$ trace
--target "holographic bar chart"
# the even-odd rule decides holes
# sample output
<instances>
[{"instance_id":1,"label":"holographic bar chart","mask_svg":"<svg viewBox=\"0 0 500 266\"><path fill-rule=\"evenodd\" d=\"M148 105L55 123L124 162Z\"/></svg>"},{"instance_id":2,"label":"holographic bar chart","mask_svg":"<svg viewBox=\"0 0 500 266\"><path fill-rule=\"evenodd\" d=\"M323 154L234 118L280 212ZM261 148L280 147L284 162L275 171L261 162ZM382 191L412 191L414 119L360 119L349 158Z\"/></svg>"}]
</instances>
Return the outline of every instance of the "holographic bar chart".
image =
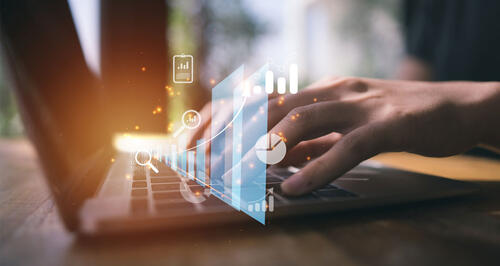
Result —
<instances>
[{"instance_id":1,"label":"holographic bar chart","mask_svg":"<svg viewBox=\"0 0 500 266\"><path fill-rule=\"evenodd\" d=\"M187 154L187 158L188 158L187 162L188 168L188 176L189 178L194 180L195 178L195 152L193 151L188 151Z\"/></svg>"},{"instance_id":2,"label":"holographic bar chart","mask_svg":"<svg viewBox=\"0 0 500 266\"><path fill-rule=\"evenodd\" d=\"M265 212L274 210L274 200L272 194L266 193L266 171L267 165L256 155L255 146L259 138L267 134L268 128L268 93L274 93L276 88L278 93L286 93L286 77L278 77L275 88L274 80L275 76L273 72L269 70L269 64L266 64L254 72L245 77L244 65L238 68L212 89L210 131L210 139L197 139L195 147L187 149L185 143L180 141L165 148L165 162L182 176L193 179L202 186L207 187L207 193L218 198L237 210L245 213L265 225ZM289 92L298 91L298 78L296 66L290 66L289 81Z\"/></svg>"},{"instance_id":3,"label":"holographic bar chart","mask_svg":"<svg viewBox=\"0 0 500 266\"><path fill-rule=\"evenodd\" d=\"M205 152L206 154L205 147L206 147L204 143L206 141L203 139L199 139L201 140L197 140L196 153L196 181L201 185L204 187L206 186L206 179L205 160Z\"/></svg>"},{"instance_id":4,"label":"holographic bar chart","mask_svg":"<svg viewBox=\"0 0 500 266\"><path fill-rule=\"evenodd\" d=\"M182 170L180 174L185 177L186 176L187 166L187 161L186 159L187 151L185 150L181 152L181 156L180 165L181 163L180 169Z\"/></svg>"}]
</instances>

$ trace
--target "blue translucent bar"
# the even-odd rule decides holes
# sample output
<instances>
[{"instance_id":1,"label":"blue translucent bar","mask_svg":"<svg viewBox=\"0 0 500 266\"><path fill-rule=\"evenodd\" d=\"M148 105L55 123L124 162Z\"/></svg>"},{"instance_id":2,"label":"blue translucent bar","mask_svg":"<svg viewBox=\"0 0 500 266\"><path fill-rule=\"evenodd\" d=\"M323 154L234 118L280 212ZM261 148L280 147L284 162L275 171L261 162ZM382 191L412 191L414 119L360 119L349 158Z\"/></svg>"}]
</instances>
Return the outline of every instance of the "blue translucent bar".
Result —
<instances>
[{"instance_id":1,"label":"blue translucent bar","mask_svg":"<svg viewBox=\"0 0 500 266\"><path fill-rule=\"evenodd\" d=\"M186 152L185 150L181 152L181 164L180 168L181 168L180 174L185 177L186 175L187 167L186 163L187 164L186 156Z\"/></svg>"},{"instance_id":2,"label":"blue translucent bar","mask_svg":"<svg viewBox=\"0 0 500 266\"><path fill-rule=\"evenodd\" d=\"M197 173L196 178L197 176L197 182L204 187L206 186L205 155L205 144L203 144L205 140L201 139L197 141L196 156L196 169Z\"/></svg>"},{"instance_id":3,"label":"blue translucent bar","mask_svg":"<svg viewBox=\"0 0 500 266\"><path fill-rule=\"evenodd\" d=\"M256 153L253 149L258 139L267 133L268 103L267 93L258 95L253 95L247 98L247 102L251 102L251 104L246 104L243 110L243 114L242 121L244 121L242 136L242 153L245 154L241 164L241 210L264 225L265 223L265 206L264 202L266 199L266 164L261 161L256 157ZM246 79L253 86L257 85L263 87L265 86L265 74L270 67L266 64Z\"/></svg>"},{"instance_id":4,"label":"blue translucent bar","mask_svg":"<svg viewBox=\"0 0 500 266\"><path fill-rule=\"evenodd\" d=\"M212 89L212 111L211 134L212 138L210 155L210 176L211 194L212 194L234 207L232 201L231 184L226 184L232 180L224 182L223 174L232 168L232 156L226 152L232 148L232 140L231 127L227 127L232 119L232 115L220 115L223 114L232 113L233 106L229 104L233 98L233 93L236 88L241 85L243 80L244 68L242 65Z\"/></svg>"},{"instance_id":5,"label":"blue translucent bar","mask_svg":"<svg viewBox=\"0 0 500 266\"><path fill-rule=\"evenodd\" d=\"M175 171L177 171L177 150L176 145L171 145L171 168Z\"/></svg>"},{"instance_id":6,"label":"blue translucent bar","mask_svg":"<svg viewBox=\"0 0 500 266\"><path fill-rule=\"evenodd\" d=\"M188 151L187 155L188 161L188 177L193 180L195 179L195 152L193 151Z\"/></svg>"},{"instance_id":7,"label":"blue translucent bar","mask_svg":"<svg viewBox=\"0 0 500 266\"><path fill-rule=\"evenodd\" d=\"M242 156L242 137L244 101L243 94L244 87L244 83L242 82L234 89L233 94L233 123L231 128L232 130L232 155L231 184L230 188L231 194L231 201L234 208L240 211L240 207L241 179L241 164L240 164Z\"/></svg>"},{"instance_id":8,"label":"blue translucent bar","mask_svg":"<svg viewBox=\"0 0 500 266\"><path fill-rule=\"evenodd\" d=\"M246 87L243 83L243 66L241 66L215 87L212 91L212 111L211 134L213 138L211 142L210 161L210 177L211 193L233 207L244 212L261 223L265 225L266 197L266 165L257 158L253 148L258 139L267 133L268 102L266 93L256 94L246 94ZM249 83L250 88L256 86L265 87L265 74L269 68L267 64L246 79L245 84Z\"/></svg>"}]
</instances>

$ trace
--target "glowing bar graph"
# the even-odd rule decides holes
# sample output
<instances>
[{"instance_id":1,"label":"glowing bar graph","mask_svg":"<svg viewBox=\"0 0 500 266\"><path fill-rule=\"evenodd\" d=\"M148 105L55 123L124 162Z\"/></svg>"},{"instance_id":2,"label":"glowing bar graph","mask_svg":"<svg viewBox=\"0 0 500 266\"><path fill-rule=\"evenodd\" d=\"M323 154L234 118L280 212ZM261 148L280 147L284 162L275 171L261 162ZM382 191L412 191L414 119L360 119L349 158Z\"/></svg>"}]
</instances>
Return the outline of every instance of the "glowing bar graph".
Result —
<instances>
[{"instance_id":1,"label":"glowing bar graph","mask_svg":"<svg viewBox=\"0 0 500 266\"><path fill-rule=\"evenodd\" d=\"M254 94L258 94L262 93L262 87L257 85L253 87L253 92Z\"/></svg>"},{"instance_id":2,"label":"glowing bar graph","mask_svg":"<svg viewBox=\"0 0 500 266\"><path fill-rule=\"evenodd\" d=\"M266 72L265 77L265 90L267 94L272 94L274 91L274 76L273 72L269 70L269 71Z\"/></svg>"},{"instance_id":3,"label":"glowing bar graph","mask_svg":"<svg viewBox=\"0 0 500 266\"><path fill-rule=\"evenodd\" d=\"M298 91L298 68L297 64L291 64L289 68L289 92L292 94L296 94Z\"/></svg>"},{"instance_id":4,"label":"glowing bar graph","mask_svg":"<svg viewBox=\"0 0 500 266\"><path fill-rule=\"evenodd\" d=\"M183 176L186 176L187 165L186 154L187 152L184 150L181 154L181 167L180 165L181 170L182 170L180 174Z\"/></svg>"},{"instance_id":5,"label":"glowing bar graph","mask_svg":"<svg viewBox=\"0 0 500 266\"><path fill-rule=\"evenodd\" d=\"M175 172L177 169L177 150L176 145L171 145L171 167Z\"/></svg>"},{"instance_id":6,"label":"glowing bar graph","mask_svg":"<svg viewBox=\"0 0 500 266\"><path fill-rule=\"evenodd\" d=\"M206 182L205 165L205 144L201 144L204 143L204 139L201 139L197 141L196 156L196 173L197 171L196 177L199 184L205 187Z\"/></svg>"},{"instance_id":7,"label":"glowing bar graph","mask_svg":"<svg viewBox=\"0 0 500 266\"><path fill-rule=\"evenodd\" d=\"M193 151L188 151L187 155L188 161L188 176L189 178L194 180L195 176L195 152Z\"/></svg>"},{"instance_id":8,"label":"glowing bar graph","mask_svg":"<svg viewBox=\"0 0 500 266\"><path fill-rule=\"evenodd\" d=\"M280 94L285 94L286 92L286 79L284 77L280 77L279 79L278 77L277 84L277 92Z\"/></svg>"},{"instance_id":9,"label":"glowing bar graph","mask_svg":"<svg viewBox=\"0 0 500 266\"><path fill-rule=\"evenodd\" d=\"M247 79L244 83L243 89L244 91L243 90L243 95L244 97L248 97L251 96L251 92L250 83Z\"/></svg>"},{"instance_id":10,"label":"glowing bar graph","mask_svg":"<svg viewBox=\"0 0 500 266\"><path fill-rule=\"evenodd\" d=\"M232 167L231 190L231 203L235 209L240 210L241 186L241 161L242 155L243 119L243 115L238 115L239 108L243 105L243 99L242 95L237 87L233 94L233 114L234 120L232 126L232 158L231 163ZM255 86L254 88L254 94L255 92Z\"/></svg>"}]
</instances>

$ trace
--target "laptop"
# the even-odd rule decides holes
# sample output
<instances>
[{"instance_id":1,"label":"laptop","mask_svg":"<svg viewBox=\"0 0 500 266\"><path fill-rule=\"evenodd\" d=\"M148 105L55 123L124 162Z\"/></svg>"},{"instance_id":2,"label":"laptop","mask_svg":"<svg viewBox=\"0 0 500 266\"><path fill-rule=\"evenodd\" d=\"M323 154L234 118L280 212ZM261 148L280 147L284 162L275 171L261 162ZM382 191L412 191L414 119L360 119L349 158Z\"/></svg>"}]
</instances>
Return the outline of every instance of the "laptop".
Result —
<instances>
[{"instance_id":1,"label":"laptop","mask_svg":"<svg viewBox=\"0 0 500 266\"><path fill-rule=\"evenodd\" d=\"M66 39L78 43L67 7L57 5L63 15L55 17L46 3L34 9L28 5L11 3L1 15L3 57L25 126L27 134L38 152L40 163L64 224L69 231L87 235L118 234L123 233L223 225L229 223L258 223L253 219L211 194L202 184L184 176L167 161L160 157L150 156L151 163L157 171L135 163L135 153L115 150L111 138L101 133L109 121L102 120L103 112L95 102L99 97L99 85L85 66L79 45L67 45L59 36L65 32ZM266 180L262 187L266 192L266 199L253 205L251 210L265 212L266 225L276 219L288 219L293 216L337 212L355 209L386 206L470 194L478 189L472 184L434 176L420 174L389 168L374 162L366 161L330 184L301 197L289 197L280 192L280 184L301 167L280 168L274 165L266 170ZM10 11L29 12L31 16L12 16ZM49 26L40 25L39 21L45 21Z\"/></svg>"},{"instance_id":2,"label":"laptop","mask_svg":"<svg viewBox=\"0 0 500 266\"><path fill-rule=\"evenodd\" d=\"M173 170L164 162L153 159L152 163L158 170L158 174L147 167L138 166L133 159L133 154L122 153L118 155L116 160L105 175L95 194L85 199L83 205L78 211L79 225L77 230L87 234L116 233L135 231L163 230L194 227L215 226L230 223L257 223L251 218L238 211L217 197L207 193L205 187ZM328 185L303 196L289 197L281 193L280 186L281 182L301 169L294 167L281 168L274 166L267 168L265 189L272 192L273 203L266 201L266 223L279 219L284 219L297 215L329 213L364 208L386 206L449 197L469 194L476 191L476 187L468 183L439 177L397 170L372 161L366 161ZM199 202L193 202L189 197L199 198Z\"/></svg>"}]
</instances>

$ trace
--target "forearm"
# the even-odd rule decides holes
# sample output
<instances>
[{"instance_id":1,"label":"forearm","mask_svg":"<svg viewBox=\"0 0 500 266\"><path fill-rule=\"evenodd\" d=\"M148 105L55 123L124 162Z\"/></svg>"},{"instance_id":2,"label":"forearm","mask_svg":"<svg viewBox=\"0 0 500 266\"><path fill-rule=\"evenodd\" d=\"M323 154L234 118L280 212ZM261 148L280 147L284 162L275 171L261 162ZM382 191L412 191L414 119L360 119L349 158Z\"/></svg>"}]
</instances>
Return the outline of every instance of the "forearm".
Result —
<instances>
[{"instance_id":1,"label":"forearm","mask_svg":"<svg viewBox=\"0 0 500 266\"><path fill-rule=\"evenodd\" d=\"M500 82L490 83L490 85L488 88L488 98L484 100L485 109L483 110L485 118L486 130L483 138L480 140L480 144L491 148L500 154Z\"/></svg>"}]
</instances>

